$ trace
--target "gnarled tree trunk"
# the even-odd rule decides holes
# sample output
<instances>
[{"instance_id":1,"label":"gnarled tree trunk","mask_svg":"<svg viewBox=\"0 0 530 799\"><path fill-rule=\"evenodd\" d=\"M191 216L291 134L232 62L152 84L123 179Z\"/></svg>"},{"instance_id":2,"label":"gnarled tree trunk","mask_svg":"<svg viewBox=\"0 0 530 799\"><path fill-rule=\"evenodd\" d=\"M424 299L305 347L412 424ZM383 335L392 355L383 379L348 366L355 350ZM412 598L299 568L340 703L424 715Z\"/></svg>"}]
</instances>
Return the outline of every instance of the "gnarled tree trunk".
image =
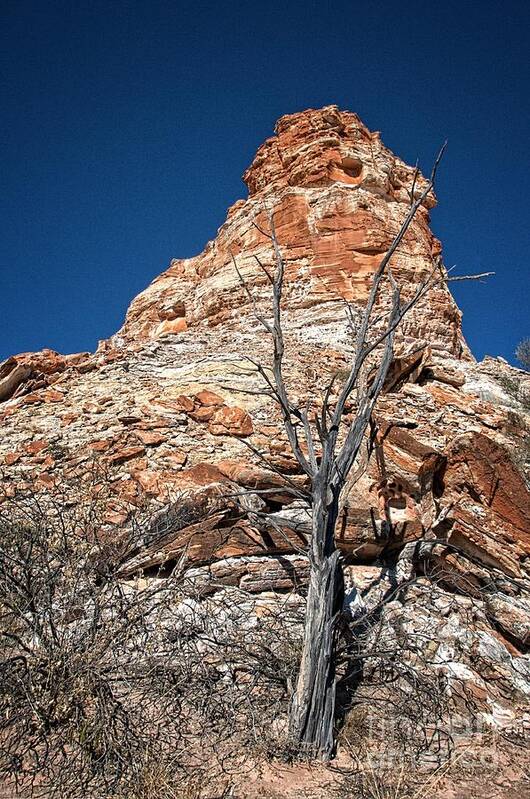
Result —
<instances>
[{"instance_id":1,"label":"gnarled tree trunk","mask_svg":"<svg viewBox=\"0 0 530 799\"><path fill-rule=\"evenodd\" d=\"M313 510L313 525L310 558L311 564L302 655L296 689L292 702L290 716L290 729L293 740L303 753L310 757L326 761L332 758L334 753L334 728L336 685L336 650L337 620L343 606L344 586L340 552L334 546L334 529L337 516L336 501L328 509L318 502Z\"/></svg>"},{"instance_id":2,"label":"gnarled tree trunk","mask_svg":"<svg viewBox=\"0 0 530 799\"><path fill-rule=\"evenodd\" d=\"M281 319L282 296L285 268L272 214L268 214L270 231L266 232L254 222L256 229L271 240L276 266L274 274L258 260L259 265L273 288L273 319L269 319L261 313L232 256L237 274L253 306L256 317L273 340L272 374L260 363L246 356L266 384L265 394L275 400L281 411L284 429L292 452L303 472L311 481L310 495L313 511L310 547L310 581L307 602L304 642L297 684L290 711L290 731L292 739L306 756L328 761L334 755L334 724L336 685L336 650L337 624L344 600L344 589L342 569L334 538L340 496L365 438L376 402L383 389L393 355L394 333L408 311L419 302L428 290L449 280L437 260L433 260L433 268L410 298L402 304L399 289L390 270L390 263L417 212L433 189L438 166L446 145L437 156L430 178L420 191L417 185L419 171L415 171L409 193L410 206L402 225L374 273L371 288L361 318L357 324L351 306L346 302L349 320L355 331L351 367L336 397L333 393L336 376L331 379L317 404L307 397L304 408L290 398L283 374L285 348ZM383 290L390 296L390 308L381 330L383 316L375 314L377 302ZM299 488L289 480L289 485L295 496L300 496ZM253 450L261 457L270 465L258 450ZM372 441L367 442L369 455Z\"/></svg>"}]
</instances>

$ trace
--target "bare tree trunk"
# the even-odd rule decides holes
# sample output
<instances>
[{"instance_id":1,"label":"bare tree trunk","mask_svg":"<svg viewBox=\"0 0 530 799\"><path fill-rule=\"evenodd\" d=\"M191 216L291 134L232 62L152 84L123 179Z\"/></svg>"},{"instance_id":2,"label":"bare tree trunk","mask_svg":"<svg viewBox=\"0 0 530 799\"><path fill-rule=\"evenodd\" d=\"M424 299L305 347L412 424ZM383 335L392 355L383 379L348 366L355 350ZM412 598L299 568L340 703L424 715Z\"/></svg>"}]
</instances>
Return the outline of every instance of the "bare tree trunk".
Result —
<instances>
[{"instance_id":1,"label":"bare tree trunk","mask_svg":"<svg viewBox=\"0 0 530 799\"><path fill-rule=\"evenodd\" d=\"M307 601L303 648L296 690L291 706L290 719L291 736L302 752L310 757L326 761L334 756L334 728L336 685L336 647L337 621L343 605L344 593L344 583L339 551L334 546L334 529L337 516L337 504L334 499L330 508L324 508L323 503L317 502L313 512L313 521L310 577Z\"/></svg>"},{"instance_id":2,"label":"bare tree trunk","mask_svg":"<svg viewBox=\"0 0 530 799\"><path fill-rule=\"evenodd\" d=\"M339 498L361 448L376 402L383 389L393 356L393 342L396 329L409 310L417 304L429 289L450 280L437 259L433 259L432 270L406 303L401 303L400 290L392 275L390 261L403 239L418 210L434 187L437 169L444 151L445 144L436 158L430 178L419 192L417 184L420 174L416 167L409 194L410 206L404 221L374 273L368 299L359 323L355 322L350 304L346 302L350 324L356 329L352 364L341 388L331 404L335 377L327 384L318 413L308 398L304 409L290 398L283 375L285 349L281 318L282 297L285 267L275 228L273 214L269 211L269 233L253 222L258 231L272 242L276 267L273 273L254 256L272 287L273 295L273 319L268 319L260 311L232 256L233 263L242 285L253 306L255 316L273 340L272 375L259 361L246 357L266 383L265 395L274 399L280 408L284 427L292 452L303 472L311 481L312 531L309 553L310 575L303 648L296 690L290 709L290 735L302 752L310 757L328 761L334 754L334 721L336 686L336 652L337 622L343 606L344 588L340 555L335 546L335 526L338 516ZM378 299L386 286L391 298L391 307L383 330L371 329ZM352 419L348 406L353 395L356 409ZM457 278L463 280L485 277L488 273ZM257 449L251 449L269 464ZM358 473L356 480L366 467L366 463Z\"/></svg>"}]
</instances>

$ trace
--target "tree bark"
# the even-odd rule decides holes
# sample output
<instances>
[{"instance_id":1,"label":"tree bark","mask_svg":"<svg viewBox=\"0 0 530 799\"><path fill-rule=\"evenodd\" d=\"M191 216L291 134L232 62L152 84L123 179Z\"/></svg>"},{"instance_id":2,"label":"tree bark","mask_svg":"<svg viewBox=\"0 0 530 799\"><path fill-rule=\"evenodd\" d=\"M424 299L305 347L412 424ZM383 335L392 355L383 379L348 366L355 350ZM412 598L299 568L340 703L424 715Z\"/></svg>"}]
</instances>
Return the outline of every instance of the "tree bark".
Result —
<instances>
[{"instance_id":1,"label":"tree bark","mask_svg":"<svg viewBox=\"0 0 530 799\"><path fill-rule=\"evenodd\" d=\"M307 600L303 650L297 684L290 711L290 730L292 738L302 753L309 757L326 761L334 756L334 730L336 683L335 643L338 617L342 609L344 596L344 586L340 552L334 547L333 535L329 535L329 527L335 525L336 514L332 512L327 518L319 520L319 529L315 529L315 514L312 536L310 580ZM321 546L327 540L330 546ZM328 528L322 529L321 524Z\"/></svg>"}]
</instances>

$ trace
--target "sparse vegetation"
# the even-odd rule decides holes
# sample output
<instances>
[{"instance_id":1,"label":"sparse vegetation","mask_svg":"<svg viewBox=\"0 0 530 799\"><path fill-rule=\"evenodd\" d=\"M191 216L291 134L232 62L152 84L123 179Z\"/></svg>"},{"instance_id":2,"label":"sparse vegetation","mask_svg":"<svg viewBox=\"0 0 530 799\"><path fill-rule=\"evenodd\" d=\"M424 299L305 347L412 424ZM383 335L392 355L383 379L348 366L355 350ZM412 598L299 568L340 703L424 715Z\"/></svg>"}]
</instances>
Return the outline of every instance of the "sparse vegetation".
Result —
<instances>
[{"instance_id":1,"label":"sparse vegetation","mask_svg":"<svg viewBox=\"0 0 530 799\"><path fill-rule=\"evenodd\" d=\"M520 362L525 369L530 370L530 338L526 338L519 343L517 347L515 352L517 360Z\"/></svg>"},{"instance_id":2,"label":"sparse vegetation","mask_svg":"<svg viewBox=\"0 0 530 799\"><path fill-rule=\"evenodd\" d=\"M524 389L520 381L513 377L506 374L498 377L498 381L506 393L514 400L521 405L525 411L530 411L530 394L526 391Z\"/></svg>"},{"instance_id":3,"label":"sparse vegetation","mask_svg":"<svg viewBox=\"0 0 530 799\"><path fill-rule=\"evenodd\" d=\"M23 795L69 798L115 796L119 799L199 799L214 784L220 797L228 785L240 784L255 762L288 762L293 755L288 726L289 698L295 681L303 639L303 603L293 595L261 599L234 588L205 593L185 577L184 563L165 564L164 577L118 578L122 545L113 561L98 542L98 507L46 505L32 497L3 504L0 511L0 769L5 779ZM442 763L451 749L432 734L447 708L444 683L429 673L423 642L426 630L409 637L400 635L399 616L386 601L355 618L341 617L337 669L343 729L340 740L353 747L357 757L363 751L357 729L361 719L374 731L374 708L395 720L390 743L407 747L408 755L429 750Z\"/></svg>"},{"instance_id":4,"label":"sparse vegetation","mask_svg":"<svg viewBox=\"0 0 530 799\"><path fill-rule=\"evenodd\" d=\"M0 515L0 774L22 794L59 798L116 796L131 799L168 799L197 796L206 771L210 780L233 771L243 772L251 756L277 752L282 713L287 709L288 687L295 674L299 650L300 612L283 607L271 608L265 623L259 624L249 597L222 594L207 601L183 575L182 562L161 577L119 579L119 557L97 539L100 521L98 505L56 505L31 497L2 504ZM127 544L134 550L141 527Z\"/></svg>"}]
</instances>

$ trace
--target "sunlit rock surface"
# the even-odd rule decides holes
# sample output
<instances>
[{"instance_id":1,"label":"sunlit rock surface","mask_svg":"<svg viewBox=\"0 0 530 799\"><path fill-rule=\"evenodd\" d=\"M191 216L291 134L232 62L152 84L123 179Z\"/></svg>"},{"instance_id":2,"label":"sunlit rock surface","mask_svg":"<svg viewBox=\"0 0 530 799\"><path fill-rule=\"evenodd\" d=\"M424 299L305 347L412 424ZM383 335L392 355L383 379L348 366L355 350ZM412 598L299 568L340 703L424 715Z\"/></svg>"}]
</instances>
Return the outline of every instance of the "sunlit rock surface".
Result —
<instances>
[{"instance_id":1,"label":"sunlit rock surface","mask_svg":"<svg viewBox=\"0 0 530 799\"><path fill-rule=\"evenodd\" d=\"M309 529L308 505L288 492L282 475L288 475L291 486L304 487L275 409L251 360L270 364L271 341L254 316L252 303L238 276L236 265L261 313L270 312L270 288L264 271L275 268L268 231L271 214L287 269L283 315L287 350L286 377L294 398L314 401L335 373L340 386L351 359L352 337L344 302L350 302L353 316L366 300L372 275L407 213L415 172L387 149L356 115L330 107L282 117L244 174L250 197L234 204L216 238L196 258L176 260L131 303L123 327L92 354L62 356L49 350L15 356L0 364L0 452L2 501L30 492L82 499L104 487L107 494L101 535L117 539L139 510L148 521L143 545L123 560L124 579L142 569L147 575L169 566L185 554L191 574L208 597L227 587L251 593L297 590L308 579L303 549ZM530 504L528 485L530 375L494 358L476 364L461 334L461 314L445 284L438 285L407 317L396 340L396 355L386 389L377 406L378 450L346 497L336 539L352 567L380 573L388 562L439 575L439 596L423 600L420 588L410 610L394 608L408 625L425 624L436 643L435 662L464 672L493 716L528 695ZM392 261L392 272L406 299L430 273L445 275L440 245L429 229L429 212L436 200L429 194ZM497 682L473 666L463 640L500 676ZM442 607L448 596L455 603L449 615ZM421 175L415 182L416 195L426 184ZM275 470L267 469L255 451L261 452ZM384 293L377 310L383 312L389 301Z\"/></svg>"}]
</instances>

